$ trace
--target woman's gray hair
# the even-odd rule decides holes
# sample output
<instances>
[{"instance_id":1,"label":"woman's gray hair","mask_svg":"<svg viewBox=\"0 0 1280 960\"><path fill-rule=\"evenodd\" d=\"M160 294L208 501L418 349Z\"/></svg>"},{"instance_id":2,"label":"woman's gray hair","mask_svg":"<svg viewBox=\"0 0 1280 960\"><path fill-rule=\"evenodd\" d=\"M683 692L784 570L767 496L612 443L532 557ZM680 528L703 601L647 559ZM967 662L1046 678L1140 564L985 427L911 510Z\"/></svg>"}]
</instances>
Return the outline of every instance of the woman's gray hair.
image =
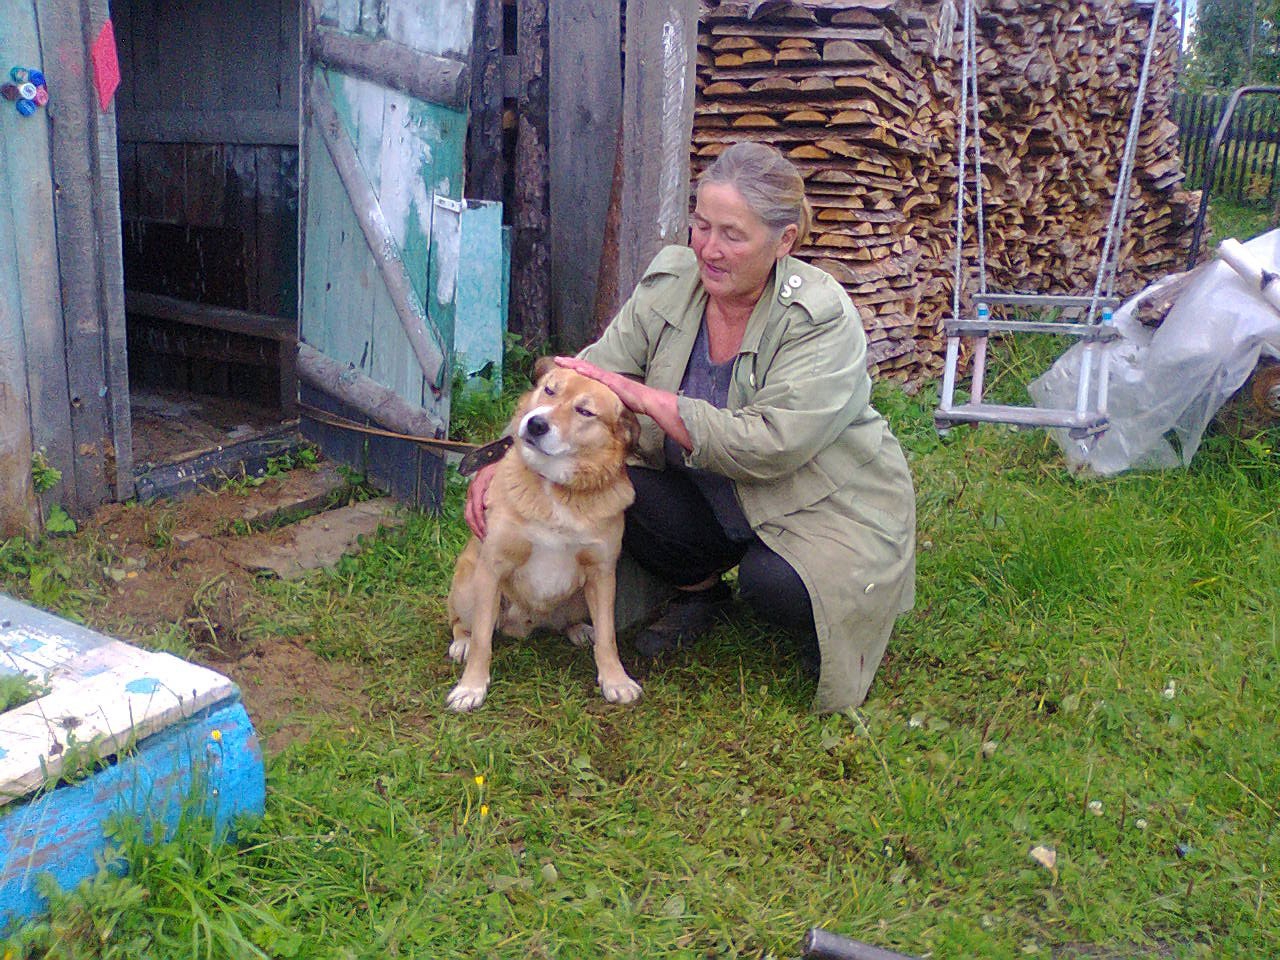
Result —
<instances>
[{"instance_id":1,"label":"woman's gray hair","mask_svg":"<svg viewBox=\"0 0 1280 960\"><path fill-rule=\"evenodd\" d=\"M812 226L812 209L805 195L803 179L796 167L775 148L762 143L738 142L725 149L698 179L698 189L708 183L734 186L753 212L769 227L779 232L789 225L796 224L798 233L793 249L806 241Z\"/></svg>"}]
</instances>

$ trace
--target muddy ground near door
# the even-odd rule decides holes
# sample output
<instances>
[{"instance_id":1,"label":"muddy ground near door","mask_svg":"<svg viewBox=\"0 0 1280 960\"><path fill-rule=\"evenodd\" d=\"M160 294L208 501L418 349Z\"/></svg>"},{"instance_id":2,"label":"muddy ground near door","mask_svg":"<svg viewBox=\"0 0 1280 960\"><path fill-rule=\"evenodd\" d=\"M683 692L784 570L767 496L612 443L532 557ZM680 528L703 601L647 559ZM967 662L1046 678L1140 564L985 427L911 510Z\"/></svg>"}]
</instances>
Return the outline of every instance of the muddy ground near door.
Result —
<instances>
[{"instance_id":1,"label":"muddy ground near door","mask_svg":"<svg viewBox=\"0 0 1280 960\"><path fill-rule=\"evenodd\" d=\"M276 516L281 505L320 500L326 504L350 495L332 468L323 464L320 470L295 470L252 486L241 484L172 501L157 501L148 505L110 504L81 525L69 549L95 555L103 578L99 596L85 613L92 627L125 640L166 647L166 632L190 637L190 658L228 676L239 685L247 709L267 750L277 751L307 735L317 723L348 722L364 714L363 679L354 665L322 659L309 649L305 638L253 637L248 629L261 598L253 583L256 575L242 563L250 549L288 539L288 527L271 527L289 515Z\"/></svg>"}]
</instances>

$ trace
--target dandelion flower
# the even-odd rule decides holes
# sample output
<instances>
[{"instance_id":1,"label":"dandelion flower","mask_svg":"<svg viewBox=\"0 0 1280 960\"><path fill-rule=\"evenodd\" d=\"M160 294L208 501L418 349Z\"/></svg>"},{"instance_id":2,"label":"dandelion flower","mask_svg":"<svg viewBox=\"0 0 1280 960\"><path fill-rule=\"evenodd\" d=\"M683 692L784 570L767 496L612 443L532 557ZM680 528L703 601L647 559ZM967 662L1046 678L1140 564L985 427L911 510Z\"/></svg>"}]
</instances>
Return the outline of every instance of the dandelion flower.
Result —
<instances>
[{"instance_id":1,"label":"dandelion flower","mask_svg":"<svg viewBox=\"0 0 1280 960\"><path fill-rule=\"evenodd\" d=\"M476 774L473 779L476 785L482 788L485 782L485 778L483 774Z\"/></svg>"},{"instance_id":2,"label":"dandelion flower","mask_svg":"<svg viewBox=\"0 0 1280 960\"><path fill-rule=\"evenodd\" d=\"M1137 818L1135 821L1135 826L1140 830L1145 830L1148 825L1148 821L1144 818Z\"/></svg>"},{"instance_id":3,"label":"dandelion flower","mask_svg":"<svg viewBox=\"0 0 1280 960\"><path fill-rule=\"evenodd\" d=\"M482 804L480 807L480 814L481 818L487 817L489 813L489 806L486 804Z\"/></svg>"}]
</instances>

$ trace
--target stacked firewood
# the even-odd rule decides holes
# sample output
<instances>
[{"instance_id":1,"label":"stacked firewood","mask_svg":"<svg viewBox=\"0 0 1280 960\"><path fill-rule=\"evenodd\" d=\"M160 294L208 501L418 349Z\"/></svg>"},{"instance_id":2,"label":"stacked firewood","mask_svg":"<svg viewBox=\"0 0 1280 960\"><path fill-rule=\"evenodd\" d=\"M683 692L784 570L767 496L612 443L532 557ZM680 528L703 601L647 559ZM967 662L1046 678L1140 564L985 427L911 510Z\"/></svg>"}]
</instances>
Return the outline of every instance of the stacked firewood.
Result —
<instances>
[{"instance_id":1,"label":"stacked firewood","mask_svg":"<svg viewBox=\"0 0 1280 960\"><path fill-rule=\"evenodd\" d=\"M939 371L944 341L940 325L952 310L960 38L959 0L811 0L801 3L753 0L709 0L701 16L692 151L695 177L730 143L749 139L773 144L800 167L816 215L814 235L798 253L841 281L860 311L869 337L869 364L878 378L917 382ZM1092 292L1142 60L1152 8L1124 0L979 0L978 37L986 263L988 288L1010 292L1086 294ZM1122 252L1119 292L1132 291L1184 262L1198 196L1184 191L1176 128L1168 117L1177 53L1177 25L1170 15L1152 66ZM978 252L976 218L968 216L965 230L966 290L976 290ZM970 174L966 204L972 212L975 185Z\"/></svg>"}]
</instances>

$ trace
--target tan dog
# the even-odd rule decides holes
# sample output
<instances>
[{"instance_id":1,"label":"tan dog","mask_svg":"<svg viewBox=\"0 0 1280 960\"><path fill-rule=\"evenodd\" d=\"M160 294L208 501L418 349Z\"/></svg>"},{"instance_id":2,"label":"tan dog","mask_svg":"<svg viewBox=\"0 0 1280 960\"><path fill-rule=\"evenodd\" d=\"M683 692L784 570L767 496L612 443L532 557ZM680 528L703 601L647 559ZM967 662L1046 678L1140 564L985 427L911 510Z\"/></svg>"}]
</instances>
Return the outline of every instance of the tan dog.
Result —
<instances>
[{"instance_id":1,"label":"tan dog","mask_svg":"<svg viewBox=\"0 0 1280 960\"><path fill-rule=\"evenodd\" d=\"M470 539L458 560L448 601L453 634L449 658L466 664L459 682L447 697L447 705L458 712L474 709L484 701L489 683L494 628L509 636L521 637L537 626L563 631L576 646L593 643L599 684L606 701L629 704L641 696L641 688L624 670L617 653L614 616L617 561L621 547L624 512L635 497L623 463L639 437L639 422L608 387L543 359L536 368L537 385L522 398L512 422L513 445L499 462L488 491L485 540Z\"/></svg>"}]
</instances>

